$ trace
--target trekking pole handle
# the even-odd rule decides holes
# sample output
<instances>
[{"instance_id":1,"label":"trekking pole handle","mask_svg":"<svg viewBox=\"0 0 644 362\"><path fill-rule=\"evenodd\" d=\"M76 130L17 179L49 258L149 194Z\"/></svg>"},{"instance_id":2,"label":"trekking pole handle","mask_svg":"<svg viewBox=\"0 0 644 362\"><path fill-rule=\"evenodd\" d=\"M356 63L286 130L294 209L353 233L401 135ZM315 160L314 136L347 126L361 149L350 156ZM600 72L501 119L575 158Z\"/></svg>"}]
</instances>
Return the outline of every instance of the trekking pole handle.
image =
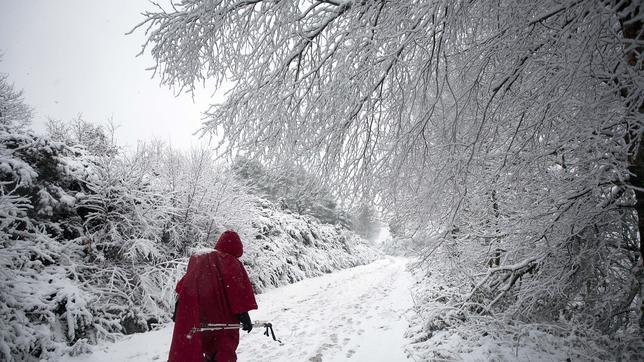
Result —
<instances>
[{"instance_id":1,"label":"trekking pole handle","mask_svg":"<svg viewBox=\"0 0 644 362\"><path fill-rule=\"evenodd\" d=\"M229 324L221 323L209 324L203 323L198 327L192 327L186 337L189 339L191 339L195 333L207 331L226 330L230 330L239 329L243 326L240 324Z\"/></svg>"}]
</instances>

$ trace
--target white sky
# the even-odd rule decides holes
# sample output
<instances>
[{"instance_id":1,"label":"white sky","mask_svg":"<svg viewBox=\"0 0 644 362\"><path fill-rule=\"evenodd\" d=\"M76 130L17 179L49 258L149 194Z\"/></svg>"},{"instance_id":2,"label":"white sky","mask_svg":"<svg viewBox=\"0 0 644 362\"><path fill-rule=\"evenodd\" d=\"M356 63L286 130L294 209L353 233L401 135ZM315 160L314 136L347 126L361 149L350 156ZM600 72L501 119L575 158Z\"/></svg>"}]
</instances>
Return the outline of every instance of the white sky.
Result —
<instances>
[{"instance_id":1,"label":"white sky","mask_svg":"<svg viewBox=\"0 0 644 362\"><path fill-rule=\"evenodd\" d=\"M143 20L142 11L153 7L147 0L0 0L0 72L8 74L15 87L24 91L24 100L35 109L33 129L42 130L47 118L69 120L81 114L86 121L105 124L111 117L118 126L117 136L121 144L135 145L138 140L161 139L181 148L187 148L201 142L193 134L201 125L201 112L207 109L209 95L215 90L202 91L193 102L191 96L185 94L175 97L172 91L159 85L159 78L151 79L152 72L144 70L155 64L149 54L135 58L145 38L142 30L126 37L126 32Z\"/></svg>"}]
</instances>

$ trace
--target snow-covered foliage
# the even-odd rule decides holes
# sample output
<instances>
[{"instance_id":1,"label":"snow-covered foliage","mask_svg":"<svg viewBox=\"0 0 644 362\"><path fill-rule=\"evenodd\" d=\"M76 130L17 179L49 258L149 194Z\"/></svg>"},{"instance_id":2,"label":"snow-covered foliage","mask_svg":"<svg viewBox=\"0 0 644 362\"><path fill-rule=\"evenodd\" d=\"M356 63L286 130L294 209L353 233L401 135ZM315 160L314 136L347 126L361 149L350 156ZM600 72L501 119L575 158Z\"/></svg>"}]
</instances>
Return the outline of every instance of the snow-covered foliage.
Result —
<instances>
[{"instance_id":1,"label":"snow-covered foliage","mask_svg":"<svg viewBox=\"0 0 644 362\"><path fill-rule=\"evenodd\" d=\"M0 73L0 104L3 106L0 109L0 126L9 129L17 129L24 130L25 126L29 125L31 121L32 111L23 101L21 92L15 90L12 84L9 83L7 74Z\"/></svg>"},{"instance_id":2,"label":"snow-covered foliage","mask_svg":"<svg viewBox=\"0 0 644 362\"><path fill-rule=\"evenodd\" d=\"M205 129L221 135L222 145L270 164L291 161L317 175L339 194L359 198L367 196L389 213L398 233L423 244L421 265L438 265L446 271L445 287L436 298L459 313L453 320L475 330L480 318L530 324L560 325L565 329L584 328L586 338L608 338L608 345L615 353L644 334L644 258L640 235L644 235L644 148L641 135L644 128L644 8L641 1L446 1L418 0L391 2L381 1L210 1L188 0L164 11L149 12L140 26L149 26L146 46L157 61L157 69L164 83L190 89L203 78L236 82L226 101L211 108ZM435 323L425 314L427 330Z\"/></svg>"},{"instance_id":3,"label":"snow-covered foliage","mask_svg":"<svg viewBox=\"0 0 644 362\"><path fill-rule=\"evenodd\" d=\"M288 164L269 169L256 160L238 156L233 162L231 167L237 176L249 186L251 191L272 202L279 205L283 209L287 209L302 215L310 215L315 217L323 223L336 224L346 227L352 227L349 213L340 206L329 188L321 186L318 178L308 173L303 168Z\"/></svg>"},{"instance_id":4,"label":"snow-covered foliage","mask_svg":"<svg viewBox=\"0 0 644 362\"><path fill-rule=\"evenodd\" d=\"M406 351L417 360L528 361L564 361L569 360L598 361L640 361L644 345L637 335L636 325L619 331L609 337L592 326L588 321L580 320L570 321L571 316L581 319L583 316L564 309L559 310L560 317L535 321L526 321L521 314L514 316L495 312L491 310L472 312L481 307L477 298L467 301L467 294L471 289L470 281L456 281L445 263L435 262L425 270L416 269L417 283L414 293L413 316L424 323L411 323L406 335L410 343ZM583 307L583 303L578 302L579 308Z\"/></svg>"},{"instance_id":5,"label":"snow-covered foliage","mask_svg":"<svg viewBox=\"0 0 644 362\"><path fill-rule=\"evenodd\" d=\"M376 259L380 255L365 240L344 228L328 224L323 224L311 217L277 210L269 203L264 203L260 213L253 223L253 233L245 237L245 255L243 259L255 288L260 291L268 287L275 287L338 270L368 263Z\"/></svg>"},{"instance_id":6,"label":"snow-covered foliage","mask_svg":"<svg viewBox=\"0 0 644 362\"><path fill-rule=\"evenodd\" d=\"M155 159L149 163L153 164L154 173L158 175L156 179L158 189L169 196L171 205L178 210L164 229L166 239L175 243L177 249L186 252L187 248L195 244L211 247L219 234L228 228L233 228L242 234L250 228L250 222L257 215L255 204L259 199L251 194L247 187L236 178L233 173L223 165L215 163L212 151L204 148L190 150L187 154L159 145L149 145L142 148L146 154L153 154Z\"/></svg>"},{"instance_id":7,"label":"snow-covered foliage","mask_svg":"<svg viewBox=\"0 0 644 362\"><path fill-rule=\"evenodd\" d=\"M86 121L80 115L75 119L68 122L50 119L47 123L47 133L53 139L78 148L83 148L93 155L102 156L114 155L118 152L118 148L114 143L114 126L110 123L106 129L103 125L94 124Z\"/></svg>"},{"instance_id":8,"label":"snow-covered foliage","mask_svg":"<svg viewBox=\"0 0 644 362\"><path fill-rule=\"evenodd\" d=\"M29 120L29 114L21 100L6 83L3 77L0 81L0 110L10 110L0 127L0 223L0 308L0 354L3 360L27 360L39 356L45 358L55 351L66 350L82 350L87 337L86 329L93 325L103 328L104 324L94 320L91 303L93 294L82 281L77 261L82 259L84 252L80 237L81 222L74 210L74 196L79 186L77 176L65 170L62 159L68 155L83 156L78 152L63 144L30 133L25 127Z\"/></svg>"}]
</instances>

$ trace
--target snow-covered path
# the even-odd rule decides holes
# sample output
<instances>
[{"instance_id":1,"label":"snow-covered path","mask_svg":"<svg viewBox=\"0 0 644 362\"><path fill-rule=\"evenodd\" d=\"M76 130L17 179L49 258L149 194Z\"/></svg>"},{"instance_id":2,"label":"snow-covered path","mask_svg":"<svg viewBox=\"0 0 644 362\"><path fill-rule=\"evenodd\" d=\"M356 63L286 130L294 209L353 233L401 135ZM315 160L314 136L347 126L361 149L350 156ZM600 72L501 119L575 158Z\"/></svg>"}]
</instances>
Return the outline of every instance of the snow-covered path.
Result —
<instances>
[{"instance_id":1,"label":"snow-covered path","mask_svg":"<svg viewBox=\"0 0 644 362\"><path fill-rule=\"evenodd\" d=\"M238 361L402 361L406 359L404 351L405 342L403 335L408 325L403 315L412 304L410 289L413 280L406 270L407 260L399 258L386 258L373 263L306 280L266 292L257 297L260 310L251 312L253 320L272 321L277 338L283 341L282 345L263 335L263 329L254 330L249 334L242 332L238 355ZM168 352L172 331L172 325L160 330L128 337L117 343L98 347L93 354L65 359L69 361L165 361Z\"/></svg>"}]
</instances>

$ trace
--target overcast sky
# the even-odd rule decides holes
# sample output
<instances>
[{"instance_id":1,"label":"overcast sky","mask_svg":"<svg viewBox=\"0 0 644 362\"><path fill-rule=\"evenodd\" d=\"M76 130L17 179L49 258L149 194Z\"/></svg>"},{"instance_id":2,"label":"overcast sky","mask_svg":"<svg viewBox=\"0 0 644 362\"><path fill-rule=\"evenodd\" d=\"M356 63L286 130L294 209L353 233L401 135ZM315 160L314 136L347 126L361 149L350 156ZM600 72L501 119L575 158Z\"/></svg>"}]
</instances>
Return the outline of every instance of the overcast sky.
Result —
<instances>
[{"instance_id":1,"label":"overcast sky","mask_svg":"<svg viewBox=\"0 0 644 362\"><path fill-rule=\"evenodd\" d=\"M136 141L156 138L170 142L175 146L186 148L200 141L192 134L201 126L201 112L206 109L211 90L200 92L194 103L189 95L175 96L171 90L160 86L158 78L151 79L152 72L144 70L154 64L150 55L136 57L145 38L142 30L126 37L126 32L143 19L141 12L152 7L146 0L0 0L0 72L8 74L15 87L24 91L24 100L35 109L34 128L40 131L48 118L69 120L81 114L86 121L104 123L110 118L120 126L116 134L121 144L135 145Z\"/></svg>"}]
</instances>

